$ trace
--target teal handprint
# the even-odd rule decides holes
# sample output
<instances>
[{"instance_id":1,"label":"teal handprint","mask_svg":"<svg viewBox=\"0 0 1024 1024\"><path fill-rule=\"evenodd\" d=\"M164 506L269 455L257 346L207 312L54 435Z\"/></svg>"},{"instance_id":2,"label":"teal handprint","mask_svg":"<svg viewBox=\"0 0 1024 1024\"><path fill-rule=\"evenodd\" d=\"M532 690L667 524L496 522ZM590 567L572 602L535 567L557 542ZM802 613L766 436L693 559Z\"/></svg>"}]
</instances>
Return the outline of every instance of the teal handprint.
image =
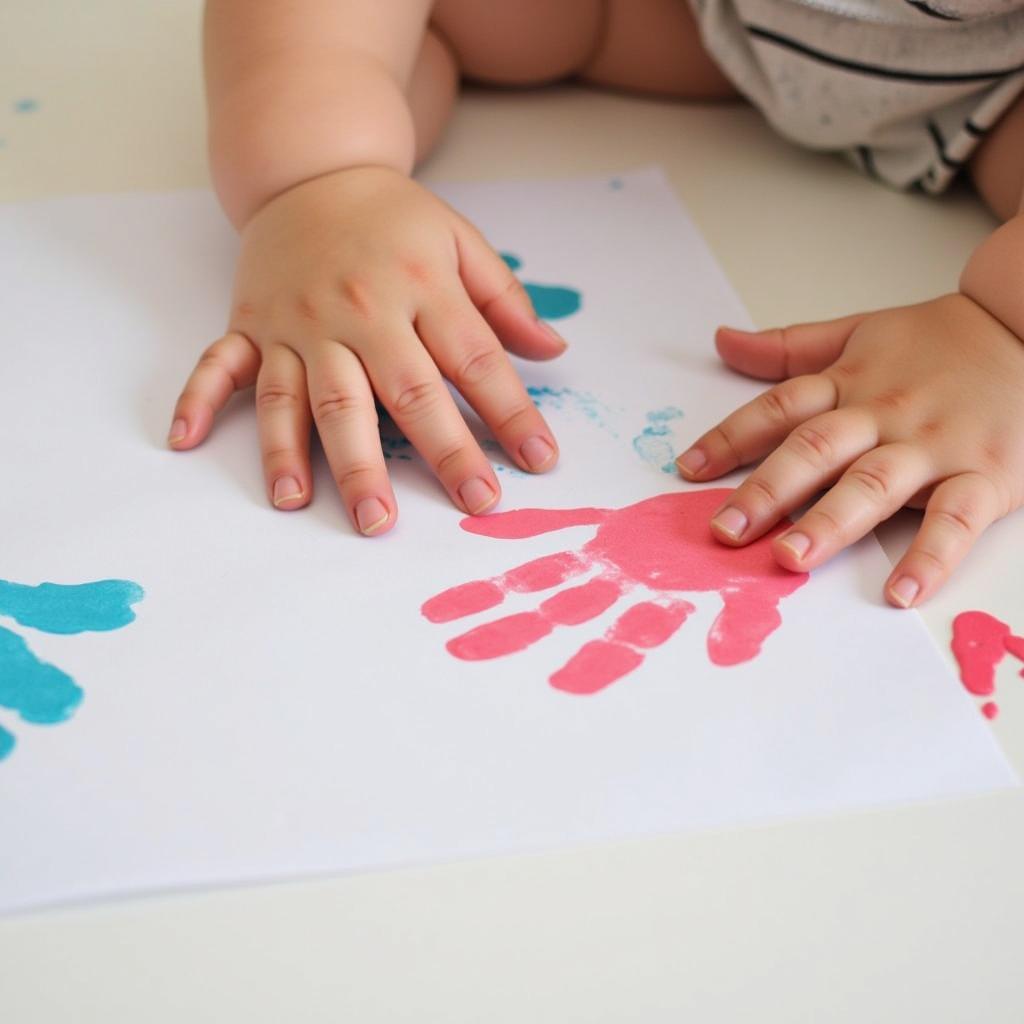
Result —
<instances>
[{"instance_id":1,"label":"teal handprint","mask_svg":"<svg viewBox=\"0 0 1024 1024\"><path fill-rule=\"evenodd\" d=\"M52 634L67 634L116 630L136 619L132 606L143 598L144 592L138 584L124 580L107 580L77 585L43 584L32 586L0 580L0 614L22 625ZM19 634L0 626L0 706L16 712L23 721L36 724L54 724L68 719L82 701L83 692L73 679L59 668L38 658ZM10 753L15 745L15 737L0 725L0 761Z\"/></svg>"}]
</instances>

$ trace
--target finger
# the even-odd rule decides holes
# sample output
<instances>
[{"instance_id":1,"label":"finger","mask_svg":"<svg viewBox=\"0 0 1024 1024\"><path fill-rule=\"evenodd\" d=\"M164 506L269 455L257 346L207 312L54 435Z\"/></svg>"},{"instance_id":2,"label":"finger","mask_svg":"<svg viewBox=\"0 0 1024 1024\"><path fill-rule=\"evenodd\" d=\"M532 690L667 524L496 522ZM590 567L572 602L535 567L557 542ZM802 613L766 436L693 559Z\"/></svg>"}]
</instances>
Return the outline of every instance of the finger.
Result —
<instances>
[{"instance_id":1,"label":"finger","mask_svg":"<svg viewBox=\"0 0 1024 1024\"><path fill-rule=\"evenodd\" d=\"M835 408L837 400L836 385L828 378L820 375L811 375L792 379L777 385L735 411L718 425L700 437L694 445L676 460L677 467L684 476L692 480L709 480L757 459L773 449L793 430L806 420Z\"/></svg>"},{"instance_id":2,"label":"finger","mask_svg":"<svg viewBox=\"0 0 1024 1024\"><path fill-rule=\"evenodd\" d=\"M875 421L867 412L846 407L814 417L793 430L783 443L744 481L712 519L711 526L717 536L726 543L745 544L766 533L785 515L802 505L816 493L828 485L855 460L876 446L878 437Z\"/></svg>"},{"instance_id":3,"label":"finger","mask_svg":"<svg viewBox=\"0 0 1024 1024\"><path fill-rule=\"evenodd\" d=\"M498 502L500 491L493 469L469 430L437 368L410 325L403 323L390 328L390 335L367 347L364 365L374 391L398 427L424 458L456 504L471 515L482 514Z\"/></svg>"},{"instance_id":4,"label":"finger","mask_svg":"<svg viewBox=\"0 0 1024 1024\"><path fill-rule=\"evenodd\" d=\"M723 326L716 331L715 344L720 356L727 365L740 372L760 379L781 380L804 374L820 372L838 359L853 331L869 314L856 314L834 320L749 332Z\"/></svg>"},{"instance_id":5,"label":"finger","mask_svg":"<svg viewBox=\"0 0 1024 1024\"><path fill-rule=\"evenodd\" d=\"M895 567L886 584L885 593L890 602L904 608L913 606L933 595L942 585L971 548L979 536L991 523L1005 514L997 488L989 479L978 473L965 473L949 479L938 485L926 507L921 526L913 542Z\"/></svg>"},{"instance_id":6,"label":"finger","mask_svg":"<svg viewBox=\"0 0 1024 1024\"><path fill-rule=\"evenodd\" d=\"M309 456L309 439L311 418L304 366L298 355L286 346L278 344L269 347L256 380L256 406L264 473L269 499L278 509L296 509L309 503L312 489Z\"/></svg>"},{"instance_id":7,"label":"finger","mask_svg":"<svg viewBox=\"0 0 1024 1024\"><path fill-rule=\"evenodd\" d=\"M934 469L927 454L917 446L893 443L876 448L853 463L838 481L792 528L776 537L772 544L774 557L784 568L802 572L819 565L843 548L861 538L880 522L892 515L914 494L934 477Z\"/></svg>"},{"instance_id":8,"label":"finger","mask_svg":"<svg viewBox=\"0 0 1024 1024\"><path fill-rule=\"evenodd\" d=\"M168 437L168 445L181 451L192 448L209 434L216 413L220 411L234 392L250 386L255 380L261 361L260 352L249 339L240 333L231 331L209 346L200 357L176 404Z\"/></svg>"},{"instance_id":9,"label":"finger","mask_svg":"<svg viewBox=\"0 0 1024 1024\"><path fill-rule=\"evenodd\" d=\"M456 231L460 277L470 299L481 313L505 348L519 356L534 360L552 359L566 350L567 343L551 326L538 317L524 288L508 266L489 245L476 229L463 223Z\"/></svg>"},{"instance_id":10,"label":"finger","mask_svg":"<svg viewBox=\"0 0 1024 1024\"><path fill-rule=\"evenodd\" d=\"M354 525L364 536L386 532L395 524L397 507L385 467L373 394L359 359L342 344L328 343L318 347L307 359L306 367L311 409L330 469L342 499Z\"/></svg>"},{"instance_id":11,"label":"finger","mask_svg":"<svg viewBox=\"0 0 1024 1024\"><path fill-rule=\"evenodd\" d=\"M501 346L481 314L463 298L459 301L456 297L432 305L417 316L415 327L422 342L443 374L459 391L493 432L496 439L521 468L534 472L540 472L553 467L557 460L557 446L552 432L529 396Z\"/></svg>"}]
</instances>

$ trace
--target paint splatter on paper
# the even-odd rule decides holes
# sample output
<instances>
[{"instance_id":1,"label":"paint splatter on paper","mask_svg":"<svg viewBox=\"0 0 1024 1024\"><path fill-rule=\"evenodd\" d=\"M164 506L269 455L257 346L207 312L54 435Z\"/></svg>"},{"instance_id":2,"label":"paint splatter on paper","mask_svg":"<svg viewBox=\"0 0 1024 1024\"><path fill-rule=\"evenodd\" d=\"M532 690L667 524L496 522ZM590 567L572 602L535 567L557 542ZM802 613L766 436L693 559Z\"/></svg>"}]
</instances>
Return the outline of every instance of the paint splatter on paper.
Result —
<instances>
[{"instance_id":1,"label":"paint splatter on paper","mask_svg":"<svg viewBox=\"0 0 1024 1024\"><path fill-rule=\"evenodd\" d=\"M560 285L549 285L524 281L523 286L530 298L537 315L543 319L549 320L565 318L576 313L581 308L582 297L579 291L571 287ZM523 262L513 253L503 252L499 254L511 271L519 271Z\"/></svg>"},{"instance_id":2,"label":"paint splatter on paper","mask_svg":"<svg viewBox=\"0 0 1024 1024\"><path fill-rule=\"evenodd\" d=\"M559 588L532 611L495 618L450 640L445 647L454 657L470 661L494 659L527 649L561 626L576 627L604 613L639 585L656 594L627 608L600 639L589 640L548 679L552 687L573 694L593 694L640 667L647 651L668 642L695 608L683 595L716 591L724 603L705 641L710 662L722 666L735 665L756 658L767 638L781 625L780 601L806 583L809 575L782 570L770 555L770 539L789 525L786 521L757 541L743 548L728 548L713 539L708 525L711 516L731 492L727 489L715 489L664 494L622 508L528 509L463 519L460 527L471 534L508 540L526 538L574 526L597 525L595 536L578 551L565 551L535 559L494 578L472 581L449 589L427 600L420 611L431 623L446 623L499 606L509 593L533 593ZM570 580L595 571L585 583L567 586Z\"/></svg>"},{"instance_id":3,"label":"paint splatter on paper","mask_svg":"<svg viewBox=\"0 0 1024 1024\"><path fill-rule=\"evenodd\" d=\"M676 452L672 440L672 423L682 419L684 415L682 410L674 406L666 407L648 412L646 416L647 423L638 435L633 438L633 447L636 452L645 462L664 473L674 476L679 476L675 462Z\"/></svg>"},{"instance_id":4,"label":"paint splatter on paper","mask_svg":"<svg viewBox=\"0 0 1024 1024\"><path fill-rule=\"evenodd\" d=\"M1008 653L1024 664L1024 637L1014 635L1008 625L985 612L971 610L957 615L953 622L952 650L958 664L960 677L966 689L974 696L991 697L995 691L995 674L997 668ZM992 700L981 703L980 710L990 721L998 715L998 705Z\"/></svg>"},{"instance_id":5,"label":"paint splatter on paper","mask_svg":"<svg viewBox=\"0 0 1024 1024\"><path fill-rule=\"evenodd\" d=\"M589 392L567 387L553 388L549 386L541 386L529 385L527 389L528 394L536 407L543 411L567 411L580 415L608 432L613 436L618 436L611 424L611 410L605 403Z\"/></svg>"},{"instance_id":6,"label":"paint splatter on paper","mask_svg":"<svg viewBox=\"0 0 1024 1024\"><path fill-rule=\"evenodd\" d=\"M76 585L45 583L32 586L0 580L0 614L23 626L58 635L117 630L135 620L132 606L144 597L142 588L128 580L108 580ZM0 626L0 707L14 711L24 722L36 724L56 724L71 717L83 698L83 691L67 673L36 656L21 635ZM10 754L16 744L14 735L0 726L0 761Z\"/></svg>"}]
</instances>

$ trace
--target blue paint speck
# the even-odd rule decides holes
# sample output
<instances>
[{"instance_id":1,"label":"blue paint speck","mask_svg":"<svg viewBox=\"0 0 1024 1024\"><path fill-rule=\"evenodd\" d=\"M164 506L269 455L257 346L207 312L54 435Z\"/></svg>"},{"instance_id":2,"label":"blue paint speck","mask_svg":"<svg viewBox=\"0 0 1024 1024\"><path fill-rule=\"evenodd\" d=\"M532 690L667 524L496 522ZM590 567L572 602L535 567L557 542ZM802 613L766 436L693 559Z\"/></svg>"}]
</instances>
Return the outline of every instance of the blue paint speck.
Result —
<instances>
[{"instance_id":1,"label":"blue paint speck","mask_svg":"<svg viewBox=\"0 0 1024 1024\"><path fill-rule=\"evenodd\" d=\"M647 424L633 440L634 449L646 462L665 473L675 475L677 471L675 464L675 452L671 440L672 434L671 423L682 418L684 414L682 410L673 405L646 413Z\"/></svg>"},{"instance_id":2,"label":"blue paint speck","mask_svg":"<svg viewBox=\"0 0 1024 1024\"><path fill-rule=\"evenodd\" d=\"M613 190L620 190L624 188L624 183L622 179L617 177L610 179L609 183L609 187Z\"/></svg>"},{"instance_id":3,"label":"blue paint speck","mask_svg":"<svg viewBox=\"0 0 1024 1024\"><path fill-rule=\"evenodd\" d=\"M15 112L21 114L36 112L39 108L39 102L33 98L26 97L16 100L13 106Z\"/></svg>"},{"instance_id":4,"label":"blue paint speck","mask_svg":"<svg viewBox=\"0 0 1024 1024\"><path fill-rule=\"evenodd\" d=\"M32 586L0 580L0 613L23 625L53 634L66 635L84 632L103 632L121 628L136 619L132 606L143 598L144 592L138 584L124 580L106 580L76 585L46 583ZM83 691L70 676L55 666L39 659L20 635L0 626L0 706L13 710L26 722L37 724L56 724L70 717L82 700ZM15 746L15 737L0 727L0 760L8 756Z\"/></svg>"},{"instance_id":5,"label":"blue paint speck","mask_svg":"<svg viewBox=\"0 0 1024 1024\"><path fill-rule=\"evenodd\" d=\"M517 467L502 461L491 461L492 466L496 472L516 476L524 476L528 475ZM504 455L504 451L498 442L492 439L486 438L479 442L481 448L485 453L489 453L500 457Z\"/></svg>"},{"instance_id":6,"label":"blue paint speck","mask_svg":"<svg viewBox=\"0 0 1024 1024\"><path fill-rule=\"evenodd\" d=\"M539 317L548 320L564 318L578 312L582 303L582 296L578 290L563 285L549 285L532 282L523 282L524 287L530 298L535 311ZM503 252L499 254L512 271L517 271L522 265L522 261L513 253Z\"/></svg>"}]
</instances>

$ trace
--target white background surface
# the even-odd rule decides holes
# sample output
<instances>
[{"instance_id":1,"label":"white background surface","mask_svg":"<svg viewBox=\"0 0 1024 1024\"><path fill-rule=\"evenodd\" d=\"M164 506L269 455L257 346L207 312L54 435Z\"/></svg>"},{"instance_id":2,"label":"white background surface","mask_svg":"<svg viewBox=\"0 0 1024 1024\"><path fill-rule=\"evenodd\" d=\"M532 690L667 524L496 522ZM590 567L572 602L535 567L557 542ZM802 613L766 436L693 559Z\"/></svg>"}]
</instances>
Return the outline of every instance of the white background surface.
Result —
<instances>
[{"instance_id":1,"label":"white background surface","mask_svg":"<svg viewBox=\"0 0 1024 1024\"><path fill-rule=\"evenodd\" d=\"M0 1009L10 1021L349 1020L372 1021L736 1021L1019 1021L1024 995L1024 801L1019 792L965 801L685 838L595 846L585 850L128 903L0 921ZM765 325L911 301L951 289L968 250L992 227L988 216L965 194L939 202L889 193L829 159L797 152L771 136L745 107L696 108L564 89L543 93L472 96L464 100L445 146L425 171L437 180L607 172L662 163L757 323ZM11 199L63 193L205 185L195 1L143 5L113 0L85 5L9 0L0 14L0 196ZM938 642L947 644L952 613L984 607L1019 627L1024 622L1015 545L1021 525L1011 520L991 531L956 582L923 613ZM1024 685L1005 664L999 678L997 736L1019 769L1024 762ZM25 96L40 101L35 114L16 114L12 105ZM895 550L906 536L900 524L883 535ZM182 339L196 350L209 339Z\"/></svg>"}]
</instances>

